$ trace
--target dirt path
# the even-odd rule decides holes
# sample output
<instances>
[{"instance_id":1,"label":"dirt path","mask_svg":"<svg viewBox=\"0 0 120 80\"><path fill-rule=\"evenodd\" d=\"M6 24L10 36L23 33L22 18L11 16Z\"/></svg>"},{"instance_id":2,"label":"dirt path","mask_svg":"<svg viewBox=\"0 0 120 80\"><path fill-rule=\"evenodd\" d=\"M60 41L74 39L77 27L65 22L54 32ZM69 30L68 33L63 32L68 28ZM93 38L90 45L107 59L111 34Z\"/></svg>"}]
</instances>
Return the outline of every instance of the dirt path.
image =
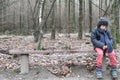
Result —
<instances>
[{"instance_id":1,"label":"dirt path","mask_svg":"<svg viewBox=\"0 0 120 80\"><path fill-rule=\"evenodd\" d=\"M71 68L72 72L70 77L62 78L57 77L46 70L46 68L38 66L35 68L30 69L30 72L28 74L22 75L19 74L12 70L1 71L0 74L0 80L96 80L95 75L95 71L91 72L91 73L86 70L85 68L81 68L80 66L75 66ZM112 80L110 74L110 70L105 70L107 71L103 71L104 79L102 80ZM119 77L120 79L120 76Z\"/></svg>"}]
</instances>

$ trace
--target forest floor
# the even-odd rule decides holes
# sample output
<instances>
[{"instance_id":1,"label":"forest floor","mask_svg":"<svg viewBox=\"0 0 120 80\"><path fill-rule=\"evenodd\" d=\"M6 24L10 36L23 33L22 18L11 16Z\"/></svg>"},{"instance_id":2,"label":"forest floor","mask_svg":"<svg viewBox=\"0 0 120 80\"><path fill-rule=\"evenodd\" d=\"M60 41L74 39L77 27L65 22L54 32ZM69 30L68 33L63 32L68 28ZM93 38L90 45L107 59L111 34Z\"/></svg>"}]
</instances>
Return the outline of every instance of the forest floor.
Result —
<instances>
[{"instance_id":1,"label":"forest floor","mask_svg":"<svg viewBox=\"0 0 120 80\"><path fill-rule=\"evenodd\" d=\"M52 57L50 58L48 56L35 54L30 55L29 59L30 71L28 74L19 74L20 70L19 71L20 66L19 62L19 58L14 58L10 55L2 54L0 54L0 80L96 80L95 71L95 69L91 71L88 71L85 66L83 66L75 65L71 66L71 70L69 74L66 76L59 76L59 77L53 74L49 71L48 70L45 66L46 65L53 63L57 63L55 57L53 61L51 58L54 57L58 56L58 54L48 55ZM83 50L93 50L93 47L90 41L90 39L89 37L85 37L81 40L77 40L77 36L76 34L72 34L70 38L67 36L63 34L57 35L55 40L50 40L50 34L47 34L42 37L44 37L42 41L43 50L44 49L62 49ZM11 36L2 35L1 37L0 35L0 48L3 49L10 49L10 50L14 49L25 50L25 49L30 50L35 50L37 46L37 45L34 41L33 37L31 36L15 36L11 35ZM120 43L119 45L118 43L117 48L115 51L117 55L118 63L118 77L120 80L120 65L119 67L120 59ZM103 80L112 80L110 74L110 69L103 69ZM104 63L103 67L105 65ZM74 55L76 54L71 54ZM46 60L47 59L49 60Z\"/></svg>"}]
</instances>

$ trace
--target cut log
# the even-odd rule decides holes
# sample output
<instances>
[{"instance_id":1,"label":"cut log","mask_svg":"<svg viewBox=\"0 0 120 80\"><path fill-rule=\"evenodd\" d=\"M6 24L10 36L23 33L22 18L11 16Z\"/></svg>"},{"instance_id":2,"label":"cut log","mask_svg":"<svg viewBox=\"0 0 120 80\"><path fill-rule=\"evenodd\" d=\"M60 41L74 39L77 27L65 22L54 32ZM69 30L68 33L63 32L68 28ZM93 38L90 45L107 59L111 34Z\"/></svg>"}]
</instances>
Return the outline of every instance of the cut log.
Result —
<instances>
[{"instance_id":1,"label":"cut log","mask_svg":"<svg viewBox=\"0 0 120 80\"><path fill-rule=\"evenodd\" d=\"M18 58L20 58L21 70L20 74L25 74L29 72L29 63L28 59L29 61L29 56L27 55L22 55Z\"/></svg>"},{"instance_id":2,"label":"cut log","mask_svg":"<svg viewBox=\"0 0 120 80\"><path fill-rule=\"evenodd\" d=\"M9 54L9 50L6 50L0 49L0 53L5 54Z\"/></svg>"},{"instance_id":3,"label":"cut log","mask_svg":"<svg viewBox=\"0 0 120 80\"><path fill-rule=\"evenodd\" d=\"M65 53L67 54L72 53L95 53L95 51L93 50L86 50L88 51L82 50L84 51L80 50L11 50L10 49L9 54L47 54L51 53L49 54L58 53Z\"/></svg>"}]
</instances>

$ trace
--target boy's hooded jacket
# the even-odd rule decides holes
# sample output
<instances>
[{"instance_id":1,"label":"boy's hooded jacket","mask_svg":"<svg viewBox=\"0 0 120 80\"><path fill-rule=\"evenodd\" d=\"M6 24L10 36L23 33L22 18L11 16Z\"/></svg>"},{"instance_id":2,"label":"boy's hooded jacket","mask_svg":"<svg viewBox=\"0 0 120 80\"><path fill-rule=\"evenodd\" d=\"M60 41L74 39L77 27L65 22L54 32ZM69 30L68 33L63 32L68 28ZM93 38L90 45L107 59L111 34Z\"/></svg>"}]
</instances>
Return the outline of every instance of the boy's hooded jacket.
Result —
<instances>
[{"instance_id":1,"label":"boy's hooded jacket","mask_svg":"<svg viewBox=\"0 0 120 80\"><path fill-rule=\"evenodd\" d=\"M108 53L112 52L113 50L113 39L109 31L107 30L101 30L100 27L102 25L108 26L108 21L105 19L107 18L101 17L97 25L97 28L94 29L91 34L91 41L95 49L96 48L101 48L102 50L103 46L107 45L108 47Z\"/></svg>"}]
</instances>

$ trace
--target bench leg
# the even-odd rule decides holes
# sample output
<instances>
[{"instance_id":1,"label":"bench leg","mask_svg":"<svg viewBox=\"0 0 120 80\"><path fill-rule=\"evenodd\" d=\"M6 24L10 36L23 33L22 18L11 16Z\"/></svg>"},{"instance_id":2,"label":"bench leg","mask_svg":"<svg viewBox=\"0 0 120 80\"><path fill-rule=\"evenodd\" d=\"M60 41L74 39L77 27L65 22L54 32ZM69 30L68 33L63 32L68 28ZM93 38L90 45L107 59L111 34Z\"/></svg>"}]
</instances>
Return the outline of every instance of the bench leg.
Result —
<instances>
[{"instance_id":1,"label":"bench leg","mask_svg":"<svg viewBox=\"0 0 120 80\"><path fill-rule=\"evenodd\" d=\"M20 58L20 63L21 65L20 70L21 70L20 74L25 74L29 72L29 55L21 55Z\"/></svg>"}]
</instances>

